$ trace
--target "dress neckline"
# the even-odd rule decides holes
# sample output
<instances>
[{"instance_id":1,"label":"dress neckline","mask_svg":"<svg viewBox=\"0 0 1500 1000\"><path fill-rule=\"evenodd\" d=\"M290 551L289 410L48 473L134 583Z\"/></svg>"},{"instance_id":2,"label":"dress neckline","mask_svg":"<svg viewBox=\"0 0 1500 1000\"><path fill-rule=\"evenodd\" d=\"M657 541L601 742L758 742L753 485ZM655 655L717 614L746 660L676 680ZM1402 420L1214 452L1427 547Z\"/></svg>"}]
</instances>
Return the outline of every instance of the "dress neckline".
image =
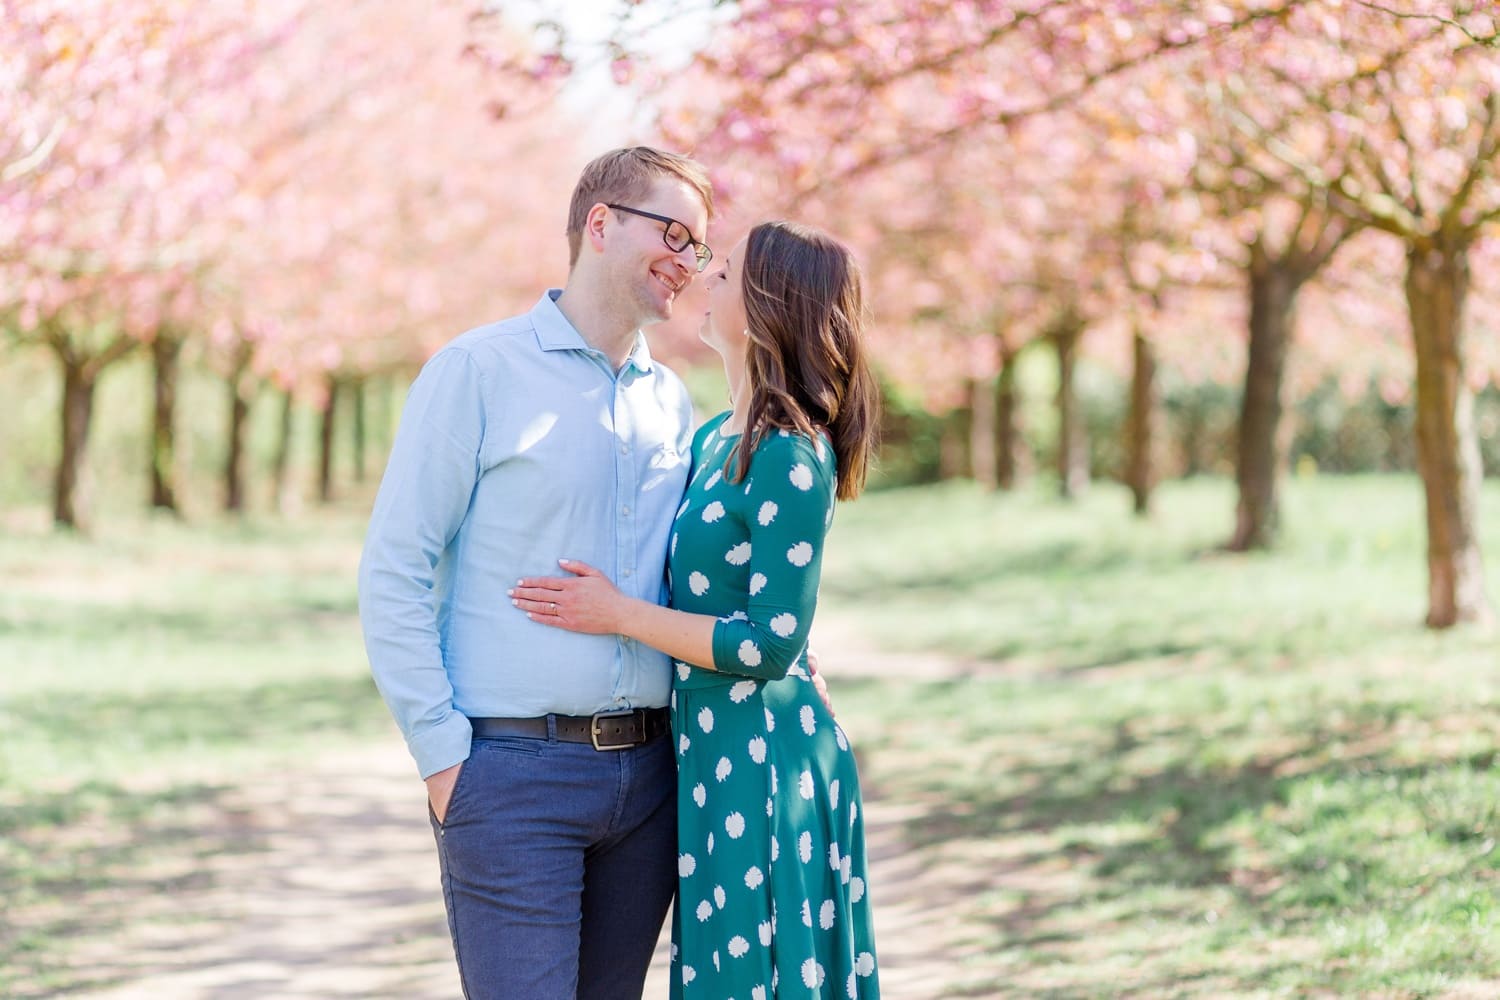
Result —
<instances>
[{"instance_id":1,"label":"dress neckline","mask_svg":"<svg viewBox=\"0 0 1500 1000\"><path fill-rule=\"evenodd\" d=\"M735 432L725 432L725 427L733 413L733 410L726 411L715 427L714 432L721 441L725 441L737 439L743 436L743 430Z\"/></svg>"}]
</instances>

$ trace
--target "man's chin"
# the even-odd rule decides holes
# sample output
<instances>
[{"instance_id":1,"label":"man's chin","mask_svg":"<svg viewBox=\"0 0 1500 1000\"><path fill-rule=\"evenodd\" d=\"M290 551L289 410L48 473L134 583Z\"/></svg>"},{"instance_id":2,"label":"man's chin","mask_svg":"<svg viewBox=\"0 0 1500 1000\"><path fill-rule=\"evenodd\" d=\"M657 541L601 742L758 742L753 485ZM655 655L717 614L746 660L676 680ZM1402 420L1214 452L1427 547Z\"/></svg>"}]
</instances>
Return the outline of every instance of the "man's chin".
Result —
<instances>
[{"instance_id":1,"label":"man's chin","mask_svg":"<svg viewBox=\"0 0 1500 1000\"><path fill-rule=\"evenodd\" d=\"M651 295L638 299L639 317L638 321L641 326L651 326L671 319L673 314L673 307L670 301L665 302L657 296Z\"/></svg>"}]
</instances>

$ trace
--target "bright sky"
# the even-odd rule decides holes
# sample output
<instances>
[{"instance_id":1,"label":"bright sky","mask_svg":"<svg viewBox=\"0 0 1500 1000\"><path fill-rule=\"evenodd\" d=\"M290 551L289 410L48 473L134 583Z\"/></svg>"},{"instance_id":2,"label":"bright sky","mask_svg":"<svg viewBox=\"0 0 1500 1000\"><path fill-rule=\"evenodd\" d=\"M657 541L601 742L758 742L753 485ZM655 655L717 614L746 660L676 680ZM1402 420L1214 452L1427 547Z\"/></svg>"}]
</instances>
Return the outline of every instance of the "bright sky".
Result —
<instances>
[{"instance_id":1,"label":"bright sky","mask_svg":"<svg viewBox=\"0 0 1500 1000\"><path fill-rule=\"evenodd\" d=\"M510 0L503 6L507 17L522 25L554 20L567 30L572 48L579 61L565 99L590 115L591 138L598 138L600 148L607 148L631 137L633 123L644 128L644 120L636 121L641 107L630 93L613 86L603 43L608 40L623 7L621 0ZM636 25L652 25L651 30L641 36L639 44L669 68L675 62L685 63L703 43L714 17L722 18L726 11L713 12L710 0L646 0L635 7L630 20Z\"/></svg>"}]
</instances>

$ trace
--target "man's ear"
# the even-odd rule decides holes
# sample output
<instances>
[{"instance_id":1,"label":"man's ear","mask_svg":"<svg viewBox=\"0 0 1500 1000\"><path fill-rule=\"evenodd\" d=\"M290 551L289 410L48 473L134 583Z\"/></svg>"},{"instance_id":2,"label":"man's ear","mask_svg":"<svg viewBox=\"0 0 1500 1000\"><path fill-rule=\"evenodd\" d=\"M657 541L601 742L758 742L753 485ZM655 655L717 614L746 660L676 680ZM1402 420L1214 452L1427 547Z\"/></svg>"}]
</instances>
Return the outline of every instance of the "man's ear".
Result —
<instances>
[{"instance_id":1,"label":"man's ear","mask_svg":"<svg viewBox=\"0 0 1500 1000\"><path fill-rule=\"evenodd\" d=\"M603 251L604 235L610 210L604 203L600 202L594 204L585 218L583 234L597 253Z\"/></svg>"}]
</instances>

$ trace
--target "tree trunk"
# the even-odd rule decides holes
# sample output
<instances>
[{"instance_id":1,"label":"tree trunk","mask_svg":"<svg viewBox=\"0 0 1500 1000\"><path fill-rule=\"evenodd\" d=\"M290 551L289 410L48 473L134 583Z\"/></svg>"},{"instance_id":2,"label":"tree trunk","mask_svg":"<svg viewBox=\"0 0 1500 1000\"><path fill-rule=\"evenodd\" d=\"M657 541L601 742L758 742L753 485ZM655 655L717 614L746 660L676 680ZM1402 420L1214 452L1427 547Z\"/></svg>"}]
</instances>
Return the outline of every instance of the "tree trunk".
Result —
<instances>
[{"instance_id":1,"label":"tree trunk","mask_svg":"<svg viewBox=\"0 0 1500 1000\"><path fill-rule=\"evenodd\" d=\"M87 472L87 450L96 387L102 372L135 349L137 342L126 335L117 335L100 350L88 352L79 349L55 320L41 326L42 340L53 353L62 368L64 386L60 416L60 452L54 480L53 503L53 523L60 528L82 531L88 530L90 509Z\"/></svg>"},{"instance_id":2,"label":"tree trunk","mask_svg":"<svg viewBox=\"0 0 1500 1000\"><path fill-rule=\"evenodd\" d=\"M66 354L60 354L64 378L61 414L61 447L54 483L53 520L58 527L80 531L87 530L90 504L84 479L92 411L99 369Z\"/></svg>"},{"instance_id":3,"label":"tree trunk","mask_svg":"<svg viewBox=\"0 0 1500 1000\"><path fill-rule=\"evenodd\" d=\"M971 380L970 387L970 437L969 448L974 481L987 491L994 491L998 486L996 423L997 401L997 380L993 378Z\"/></svg>"},{"instance_id":4,"label":"tree trunk","mask_svg":"<svg viewBox=\"0 0 1500 1000\"><path fill-rule=\"evenodd\" d=\"M1135 514L1142 515L1149 513L1151 495L1155 482L1153 451L1155 446L1156 414L1155 381L1156 363L1154 346L1138 329L1133 336L1133 361L1128 428L1128 462L1126 479L1132 494Z\"/></svg>"},{"instance_id":5,"label":"tree trunk","mask_svg":"<svg viewBox=\"0 0 1500 1000\"><path fill-rule=\"evenodd\" d=\"M177 495L177 473L175 447L175 413L181 354L184 346L183 338L168 330L159 330L151 345L154 391L149 461L150 467L150 506L180 515Z\"/></svg>"},{"instance_id":6,"label":"tree trunk","mask_svg":"<svg viewBox=\"0 0 1500 1000\"><path fill-rule=\"evenodd\" d=\"M1002 365L996 385L995 420L996 474L997 488L1008 491L1014 488L1018 477L1020 440L1019 411L1016 387L1017 352L1002 353Z\"/></svg>"},{"instance_id":7,"label":"tree trunk","mask_svg":"<svg viewBox=\"0 0 1500 1000\"><path fill-rule=\"evenodd\" d=\"M1185 395L1185 401L1172 423L1177 430L1182 462L1181 476L1189 480L1206 472L1203 458L1207 430L1204 407L1197 391Z\"/></svg>"},{"instance_id":8,"label":"tree trunk","mask_svg":"<svg viewBox=\"0 0 1500 1000\"><path fill-rule=\"evenodd\" d=\"M389 374L381 378L376 410L377 418L375 422L376 432L377 451L380 458L380 468L376 476L383 475L383 469L393 444L395 425L394 417L399 411L404 397L405 383Z\"/></svg>"},{"instance_id":9,"label":"tree trunk","mask_svg":"<svg viewBox=\"0 0 1500 1000\"><path fill-rule=\"evenodd\" d=\"M245 443L250 405L249 368L253 352L248 346L237 352L228 382L230 401L226 462L224 467L225 511L232 513L244 512L246 503L245 472Z\"/></svg>"},{"instance_id":10,"label":"tree trunk","mask_svg":"<svg viewBox=\"0 0 1500 1000\"><path fill-rule=\"evenodd\" d=\"M278 511L284 515L292 513L296 505L291 491L290 474L290 457L293 437L295 401L294 393L289 389L282 394L277 443L274 455L273 474L273 486Z\"/></svg>"},{"instance_id":11,"label":"tree trunk","mask_svg":"<svg viewBox=\"0 0 1500 1000\"><path fill-rule=\"evenodd\" d=\"M973 421L965 405L950 411L943 417L939 442L939 452L938 473L940 482L971 476L972 472L971 456L969 452L969 427Z\"/></svg>"},{"instance_id":12,"label":"tree trunk","mask_svg":"<svg viewBox=\"0 0 1500 1000\"><path fill-rule=\"evenodd\" d=\"M1437 628L1490 619L1493 614L1486 597L1478 528L1482 469L1474 416L1474 400L1465 378L1462 338L1470 276L1467 246L1450 244L1440 238L1410 247L1405 287L1416 352L1416 441L1418 466L1426 497L1429 583L1428 627Z\"/></svg>"},{"instance_id":13,"label":"tree trunk","mask_svg":"<svg viewBox=\"0 0 1500 1000\"><path fill-rule=\"evenodd\" d=\"M1226 548L1239 552L1271 546L1278 523L1277 480L1279 469L1279 432L1283 410L1281 392L1296 300L1303 278L1286 263L1270 257L1258 247L1253 248L1249 277L1250 309L1250 339L1237 439L1236 478L1238 493L1235 531Z\"/></svg>"},{"instance_id":14,"label":"tree trunk","mask_svg":"<svg viewBox=\"0 0 1500 1000\"><path fill-rule=\"evenodd\" d=\"M336 405L339 387L339 381L331 374L327 380L325 396L320 413L320 427L318 497L321 503L330 503L333 497L333 453Z\"/></svg>"},{"instance_id":15,"label":"tree trunk","mask_svg":"<svg viewBox=\"0 0 1500 1000\"><path fill-rule=\"evenodd\" d=\"M1081 338L1082 325L1072 316L1064 318L1052 332L1052 339L1058 355L1058 384L1056 402L1058 414L1057 470L1061 498L1072 499L1081 496L1088 488L1090 475L1087 431L1077 398L1075 376L1078 343Z\"/></svg>"},{"instance_id":16,"label":"tree trunk","mask_svg":"<svg viewBox=\"0 0 1500 1000\"><path fill-rule=\"evenodd\" d=\"M366 386L364 378L357 378L351 383L352 393L353 468L353 475L355 483L364 483L366 476L367 435Z\"/></svg>"}]
</instances>

